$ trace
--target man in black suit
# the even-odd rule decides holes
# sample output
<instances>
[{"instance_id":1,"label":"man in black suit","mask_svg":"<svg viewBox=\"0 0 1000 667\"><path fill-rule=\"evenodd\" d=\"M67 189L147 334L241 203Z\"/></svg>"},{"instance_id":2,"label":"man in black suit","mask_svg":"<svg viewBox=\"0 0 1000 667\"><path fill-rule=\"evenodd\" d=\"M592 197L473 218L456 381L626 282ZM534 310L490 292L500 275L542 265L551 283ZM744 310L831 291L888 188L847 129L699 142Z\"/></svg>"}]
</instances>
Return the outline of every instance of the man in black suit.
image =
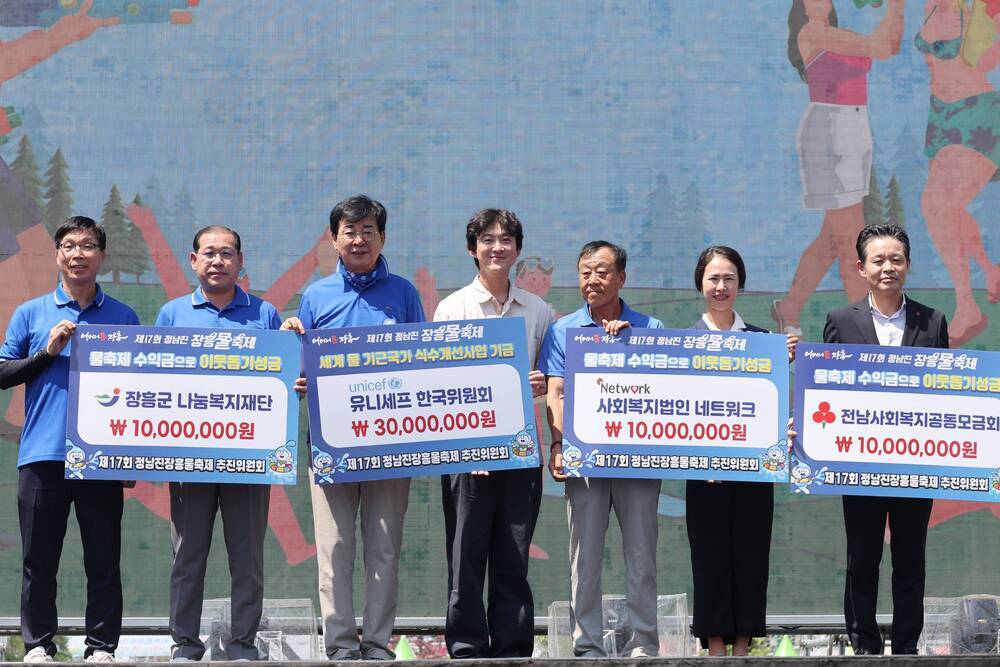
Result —
<instances>
[{"instance_id":1,"label":"man in black suit","mask_svg":"<svg viewBox=\"0 0 1000 667\"><path fill-rule=\"evenodd\" d=\"M926 538L932 503L932 499L845 495L842 499L847 540L847 566L844 603L847 631L856 654L882 654L884 642L876 622L877 591L885 525L887 516L891 533L893 615L892 654L916 654L918 639L922 630ZM860 301L828 313L824 333L824 342L831 343L948 348L949 342L946 318L942 313L906 297L903 288L910 263L910 243L905 230L895 225L877 225L864 228L857 239L858 270L869 286L870 294Z\"/></svg>"}]
</instances>

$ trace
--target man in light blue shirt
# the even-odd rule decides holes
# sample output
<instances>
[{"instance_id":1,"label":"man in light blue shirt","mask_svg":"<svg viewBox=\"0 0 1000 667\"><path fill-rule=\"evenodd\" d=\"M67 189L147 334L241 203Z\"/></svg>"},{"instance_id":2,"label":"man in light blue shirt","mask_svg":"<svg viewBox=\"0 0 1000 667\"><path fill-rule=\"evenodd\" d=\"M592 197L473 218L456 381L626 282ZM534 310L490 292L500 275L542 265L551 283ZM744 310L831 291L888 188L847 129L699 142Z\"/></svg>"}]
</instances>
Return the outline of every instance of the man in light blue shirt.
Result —
<instances>
[{"instance_id":1,"label":"man in light blue shirt","mask_svg":"<svg viewBox=\"0 0 1000 667\"><path fill-rule=\"evenodd\" d=\"M206 649L200 638L200 630L205 576L216 512L221 509L231 580L231 633L225 649L228 659L260 659L255 642L262 611L264 574L264 538L267 526L270 486L262 484L229 484L194 482L172 482L169 486L173 560L170 584L170 629L173 640L172 661L200 661ZM240 288L237 284L243 264L240 235L227 227L213 225L200 230L194 237L190 261L200 286L190 295L175 299L162 306L156 321L157 326L274 330L282 326L276 307Z\"/></svg>"},{"instance_id":2,"label":"man in light blue shirt","mask_svg":"<svg viewBox=\"0 0 1000 667\"><path fill-rule=\"evenodd\" d=\"M551 326L542 345L538 367L547 377L547 401L549 424L552 436L549 469L554 479L565 483L570 537L571 593L571 616L573 620L574 655L585 657L604 657L601 576L606 532L611 508L615 509L622 533L625 568L627 573L626 603L633 631L623 650L629 657L654 657L658 651L656 607L656 549L658 522L657 511L660 483L659 479L569 478L564 474L562 453L566 331L573 327L601 327L615 336L625 328L664 328L659 320L633 310L618 295L625 282L627 255L624 249L606 241L593 241L583 246L578 259L579 289L585 301L583 308L560 319Z\"/></svg>"},{"instance_id":3,"label":"man in light blue shirt","mask_svg":"<svg viewBox=\"0 0 1000 667\"><path fill-rule=\"evenodd\" d=\"M317 485L310 481L319 574L319 598L324 627L323 634L327 656L334 660L395 658L388 645L394 623L398 589L398 562L402 545L403 522L408 503L409 477L373 481ZM330 215L330 227L339 260L335 273L311 285L302 296L296 330L380 325L421 322L426 318L416 288L406 279L391 273L381 252L385 242L387 215L382 204L364 195L356 195L336 204ZM356 547L356 520L360 510L366 581L364 616L360 643L353 604L353 575Z\"/></svg>"},{"instance_id":4,"label":"man in light blue shirt","mask_svg":"<svg viewBox=\"0 0 1000 667\"><path fill-rule=\"evenodd\" d=\"M62 224L55 232L55 259L61 278L54 292L33 299L19 306L11 318L0 353L0 389L26 383L25 418L18 454L18 504L23 554L21 609L22 635L26 649L25 662L50 662L58 651L54 640L57 631L56 578L71 503L80 528L87 582L85 660L92 662L113 662L121 628L122 596L120 569L121 520L123 509L122 483L112 480L64 480L70 343L78 324L140 324L132 308L106 295L96 282L105 256L106 234L92 219L76 215Z\"/></svg>"}]
</instances>

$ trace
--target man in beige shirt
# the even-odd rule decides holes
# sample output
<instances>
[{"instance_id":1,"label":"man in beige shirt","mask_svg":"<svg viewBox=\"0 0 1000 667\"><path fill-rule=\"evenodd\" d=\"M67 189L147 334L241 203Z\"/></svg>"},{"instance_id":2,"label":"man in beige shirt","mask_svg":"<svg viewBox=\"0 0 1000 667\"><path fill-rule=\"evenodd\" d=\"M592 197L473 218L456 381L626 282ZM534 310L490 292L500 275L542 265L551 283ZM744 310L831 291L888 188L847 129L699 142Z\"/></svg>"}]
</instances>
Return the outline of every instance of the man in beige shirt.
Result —
<instances>
[{"instance_id":1,"label":"man in beige shirt","mask_svg":"<svg viewBox=\"0 0 1000 667\"><path fill-rule=\"evenodd\" d=\"M445 633L446 642L451 658L531 657L534 640L533 596L527 579L528 553L540 505L542 482L541 467L502 471L465 473L441 476L449 576L449 591ZM550 306L537 296L514 285L508 276L522 248L523 227L514 213L501 209L485 209L474 214L466 228L467 248L479 271L471 283L440 302L434 314L435 321L505 317L524 317L530 366L529 380L535 397L545 394L545 377L534 366L545 332L555 317ZM489 576L488 611L483 603L483 589L488 568Z\"/></svg>"}]
</instances>

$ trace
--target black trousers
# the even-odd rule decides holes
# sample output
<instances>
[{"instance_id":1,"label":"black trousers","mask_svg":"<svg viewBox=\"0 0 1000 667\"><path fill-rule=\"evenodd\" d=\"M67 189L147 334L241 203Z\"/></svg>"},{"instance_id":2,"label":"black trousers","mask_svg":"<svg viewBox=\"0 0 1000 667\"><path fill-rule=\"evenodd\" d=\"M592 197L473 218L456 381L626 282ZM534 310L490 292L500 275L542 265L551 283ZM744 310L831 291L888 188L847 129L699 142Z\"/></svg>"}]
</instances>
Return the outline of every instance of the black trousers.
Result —
<instances>
[{"instance_id":1,"label":"black trousers","mask_svg":"<svg viewBox=\"0 0 1000 667\"><path fill-rule=\"evenodd\" d=\"M708 638L720 636L732 644L736 636L765 636L769 557L773 512L773 485L768 483L736 482L711 483L698 480L688 480L686 487L686 506L687 528L691 552L694 589L693 632L706 648Z\"/></svg>"},{"instance_id":2,"label":"black trousers","mask_svg":"<svg viewBox=\"0 0 1000 667\"><path fill-rule=\"evenodd\" d=\"M468 473L442 476L442 496L445 522L449 588L445 632L446 645L452 658L531 657L534 644L534 602L528 579L529 550L540 506L542 486L541 467L492 472L487 476L474 476ZM487 570L489 578L487 608L483 603L483 593Z\"/></svg>"},{"instance_id":3,"label":"black trousers","mask_svg":"<svg viewBox=\"0 0 1000 667\"><path fill-rule=\"evenodd\" d=\"M202 616L205 578L217 510L221 510L231 582L230 635L225 647L228 659L260 659L255 641L262 614L264 587L264 544L269 508L270 486L258 484L171 483L169 487L173 560L170 578L170 607L169 626L173 640L172 657L200 660L207 649L199 637Z\"/></svg>"},{"instance_id":4,"label":"black trousers","mask_svg":"<svg viewBox=\"0 0 1000 667\"><path fill-rule=\"evenodd\" d=\"M58 624L56 604L58 567L71 503L74 507L80 529L87 585L87 600L85 613L86 657L98 649L114 652L119 641L123 609L120 564L123 491L119 481L64 480L64 463L45 461L25 465L18 470L18 506L23 554L23 577L21 601L21 629L26 651L41 645L52 656L57 652L54 640Z\"/></svg>"},{"instance_id":5,"label":"black trousers","mask_svg":"<svg viewBox=\"0 0 1000 667\"><path fill-rule=\"evenodd\" d=\"M880 562L882 557L885 526L888 517L891 538L893 615L892 628L892 654L915 654L919 637L923 627L923 602L925 582L925 553L927 532L933 501L929 499L899 498L864 496L842 496L847 542L847 569L845 586L844 607L847 631L854 649L876 654L882 653L884 645L876 620L876 612Z\"/></svg>"}]
</instances>

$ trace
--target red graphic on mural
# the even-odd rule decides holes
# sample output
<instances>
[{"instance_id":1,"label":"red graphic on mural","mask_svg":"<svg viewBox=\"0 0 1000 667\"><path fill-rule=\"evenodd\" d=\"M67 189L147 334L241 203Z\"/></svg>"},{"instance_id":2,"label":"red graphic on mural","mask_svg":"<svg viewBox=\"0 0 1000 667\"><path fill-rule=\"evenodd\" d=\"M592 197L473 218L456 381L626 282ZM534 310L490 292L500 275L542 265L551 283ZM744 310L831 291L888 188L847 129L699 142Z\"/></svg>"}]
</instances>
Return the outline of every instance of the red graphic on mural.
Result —
<instances>
[{"instance_id":1,"label":"red graphic on mural","mask_svg":"<svg viewBox=\"0 0 1000 667\"><path fill-rule=\"evenodd\" d=\"M28 195L6 163L0 159L0 249L0 255L7 257L0 264L0 281L5 287L0 293L0 323L6 325L15 308L24 301L52 290L52 273L36 269L39 259L53 255L52 240L42 223L43 213ZM101 28L117 24L118 18L95 18L88 16L94 0L85 0L75 14L69 14L60 18L47 29L30 31L12 40L0 43L0 86L73 43L86 39ZM22 384L13 391L6 415L7 421L16 426L24 426L24 388ZM5 109L4 116L9 123L17 115Z\"/></svg>"}]
</instances>

